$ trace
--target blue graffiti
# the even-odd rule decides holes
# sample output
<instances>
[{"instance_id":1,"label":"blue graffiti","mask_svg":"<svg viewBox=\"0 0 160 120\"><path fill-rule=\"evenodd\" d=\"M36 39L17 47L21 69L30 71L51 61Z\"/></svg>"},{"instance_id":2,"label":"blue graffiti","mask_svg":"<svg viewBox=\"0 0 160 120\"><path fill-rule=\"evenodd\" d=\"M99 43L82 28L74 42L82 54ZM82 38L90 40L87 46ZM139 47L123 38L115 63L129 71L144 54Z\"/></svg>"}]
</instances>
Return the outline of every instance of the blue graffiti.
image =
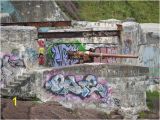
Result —
<instances>
[{"instance_id":1,"label":"blue graffiti","mask_svg":"<svg viewBox=\"0 0 160 120\"><path fill-rule=\"evenodd\" d=\"M53 60L52 62L52 66L56 67L59 66L64 66L78 63L80 61L77 59L69 59L68 52L69 51L78 51L78 49L75 45L67 44L61 44L57 45L54 45L51 50L51 51L53 55L52 56Z\"/></svg>"},{"instance_id":2,"label":"blue graffiti","mask_svg":"<svg viewBox=\"0 0 160 120\"><path fill-rule=\"evenodd\" d=\"M97 81L97 80L96 76L92 75L88 75L83 78L83 80L77 82L75 78L75 76L71 75L65 76L65 78L62 74L58 74L54 76L48 81L44 84L45 89L53 93L53 94L60 95L66 95L70 93L70 94L74 94L74 95L78 96L83 99L83 98L88 97L94 92L100 96L102 98L106 98L108 93L108 87L106 85L100 84Z\"/></svg>"},{"instance_id":3,"label":"blue graffiti","mask_svg":"<svg viewBox=\"0 0 160 120\"><path fill-rule=\"evenodd\" d=\"M37 51L32 48L27 48L25 51L27 55L28 60L33 63L35 63L37 61L38 57L38 53L36 52Z\"/></svg>"}]
</instances>

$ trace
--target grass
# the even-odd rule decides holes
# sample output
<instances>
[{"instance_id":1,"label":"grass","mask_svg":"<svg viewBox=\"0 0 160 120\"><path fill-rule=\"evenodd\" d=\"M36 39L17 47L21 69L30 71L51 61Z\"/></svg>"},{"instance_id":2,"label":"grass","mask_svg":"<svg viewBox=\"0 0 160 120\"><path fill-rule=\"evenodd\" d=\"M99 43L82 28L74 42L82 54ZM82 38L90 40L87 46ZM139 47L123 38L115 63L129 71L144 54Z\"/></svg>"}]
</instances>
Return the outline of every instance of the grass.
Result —
<instances>
[{"instance_id":1,"label":"grass","mask_svg":"<svg viewBox=\"0 0 160 120\"><path fill-rule=\"evenodd\" d=\"M147 98L146 102L147 100L147 105L150 110L153 110L155 106L154 104L156 99L157 100L159 101L160 93L160 92L156 91L150 92L152 91L147 91L146 94Z\"/></svg>"},{"instance_id":2,"label":"grass","mask_svg":"<svg viewBox=\"0 0 160 120\"><path fill-rule=\"evenodd\" d=\"M78 6L79 11L78 15L81 19L82 20L92 21L96 21L104 19L111 19L111 18L123 20L127 18L135 18L137 22L139 22L143 23L148 22L159 23L159 1L74 1Z\"/></svg>"},{"instance_id":3,"label":"grass","mask_svg":"<svg viewBox=\"0 0 160 120\"><path fill-rule=\"evenodd\" d=\"M138 118L144 119L148 118L156 118L159 116L155 114L159 112L159 100L160 92L156 91L150 92L152 91L148 91L146 92L147 100L146 98L147 105L150 110L151 111L141 111L139 114ZM153 116L154 113L154 117Z\"/></svg>"}]
</instances>

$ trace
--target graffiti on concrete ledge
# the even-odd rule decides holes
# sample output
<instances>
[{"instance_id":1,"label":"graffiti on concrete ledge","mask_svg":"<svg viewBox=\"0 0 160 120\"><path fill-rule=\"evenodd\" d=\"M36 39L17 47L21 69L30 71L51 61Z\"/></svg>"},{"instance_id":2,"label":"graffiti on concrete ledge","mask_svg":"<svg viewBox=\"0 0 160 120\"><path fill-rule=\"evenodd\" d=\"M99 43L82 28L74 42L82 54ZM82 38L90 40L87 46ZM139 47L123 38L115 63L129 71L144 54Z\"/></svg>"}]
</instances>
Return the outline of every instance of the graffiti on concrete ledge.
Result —
<instances>
[{"instance_id":1,"label":"graffiti on concrete ledge","mask_svg":"<svg viewBox=\"0 0 160 120\"><path fill-rule=\"evenodd\" d=\"M80 97L82 100L86 98L89 98L94 92L98 97L98 98L102 100L102 101L106 103L110 100L109 95L111 92L111 88L106 85L107 84L98 83L97 77L93 75L90 74L83 77L83 79L78 81L75 77L76 76L70 75L65 76L61 74L56 74L58 75L53 76L47 81L46 81L44 85L45 89L51 92L55 95L58 95L65 96L69 94Z\"/></svg>"}]
</instances>

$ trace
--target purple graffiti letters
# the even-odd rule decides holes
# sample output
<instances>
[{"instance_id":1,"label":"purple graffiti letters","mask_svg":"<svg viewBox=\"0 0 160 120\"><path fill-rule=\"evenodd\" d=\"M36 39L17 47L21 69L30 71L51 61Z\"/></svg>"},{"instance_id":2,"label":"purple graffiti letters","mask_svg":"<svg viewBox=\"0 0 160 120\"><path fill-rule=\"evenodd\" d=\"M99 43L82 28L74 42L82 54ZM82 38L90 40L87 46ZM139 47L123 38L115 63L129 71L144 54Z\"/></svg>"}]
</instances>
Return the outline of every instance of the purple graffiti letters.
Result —
<instances>
[{"instance_id":1,"label":"purple graffiti letters","mask_svg":"<svg viewBox=\"0 0 160 120\"><path fill-rule=\"evenodd\" d=\"M24 60L12 55L4 55L2 59L2 66L1 66L2 68L5 64L9 63L11 65L9 66L16 67L24 67L25 68L26 67L24 61Z\"/></svg>"},{"instance_id":2,"label":"purple graffiti letters","mask_svg":"<svg viewBox=\"0 0 160 120\"><path fill-rule=\"evenodd\" d=\"M51 50L51 51L53 55L52 55L53 57L52 66L64 66L74 64L79 62L79 60L77 59L69 59L67 52L70 51L77 51L78 49L75 45L67 44L62 44L58 45L54 45Z\"/></svg>"},{"instance_id":3,"label":"purple graffiti letters","mask_svg":"<svg viewBox=\"0 0 160 120\"><path fill-rule=\"evenodd\" d=\"M100 96L102 98L106 98L108 93L108 88L107 86L102 84L98 84L98 82L96 76L90 74L86 76L84 76L82 80L77 82L75 78L75 76L71 75L65 76L65 78L62 74L58 74L54 76L53 75L50 80L45 83L45 85L44 85L46 90L50 91L54 94L61 95L66 95L70 93L71 94L78 96L83 99L83 98L88 97L94 92Z\"/></svg>"}]
</instances>

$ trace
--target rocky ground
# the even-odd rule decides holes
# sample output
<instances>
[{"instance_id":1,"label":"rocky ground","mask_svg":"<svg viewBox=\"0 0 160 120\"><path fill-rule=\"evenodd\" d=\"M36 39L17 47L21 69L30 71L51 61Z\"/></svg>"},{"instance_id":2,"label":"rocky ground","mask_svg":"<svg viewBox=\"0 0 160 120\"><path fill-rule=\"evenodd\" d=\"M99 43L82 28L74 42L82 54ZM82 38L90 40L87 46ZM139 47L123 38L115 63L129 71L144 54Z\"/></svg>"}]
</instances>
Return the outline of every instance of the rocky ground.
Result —
<instances>
[{"instance_id":1,"label":"rocky ground","mask_svg":"<svg viewBox=\"0 0 160 120\"><path fill-rule=\"evenodd\" d=\"M68 108L63 107L62 105L56 102L39 103L36 101L23 101L17 100L17 106L14 106L11 99L9 99L1 98L1 118L4 119L105 119L110 118L117 119L122 119L123 117L115 111L116 112L113 112L109 115L105 114L107 113L97 111L92 109L77 109L73 110Z\"/></svg>"},{"instance_id":2,"label":"rocky ground","mask_svg":"<svg viewBox=\"0 0 160 120\"><path fill-rule=\"evenodd\" d=\"M102 112L91 109L74 109L74 110L67 108L63 107L62 105L57 102L51 101L53 102L40 103L37 101L27 101L17 100L17 104L18 105L14 106L12 100L13 99L1 98L1 119L123 119L124 117L118 113L118 111L111 112L110 114L106 114L105 112ZM159 108L157 104L160 101L153 101L157 106L154 111L144 111L139 114L138 118L141 119L159 119Z\"/></svg>"}]
</instances>

